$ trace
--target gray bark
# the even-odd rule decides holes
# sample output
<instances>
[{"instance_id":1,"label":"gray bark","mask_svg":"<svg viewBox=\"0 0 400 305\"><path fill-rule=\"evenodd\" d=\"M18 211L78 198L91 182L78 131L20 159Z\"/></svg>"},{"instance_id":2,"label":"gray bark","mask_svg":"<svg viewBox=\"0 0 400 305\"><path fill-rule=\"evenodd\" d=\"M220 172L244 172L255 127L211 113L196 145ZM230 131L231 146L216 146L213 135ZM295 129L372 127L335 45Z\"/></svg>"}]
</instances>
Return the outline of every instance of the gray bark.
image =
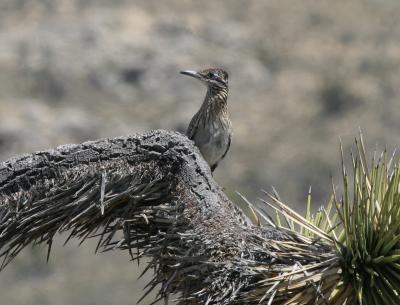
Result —
<instances>
[{"instance_id":1,"label":"gray bark","mask_svg":"<svg viewBox=\"0 0 400 305\"><path fill-rule=\"evenodd\" d=\"M155 276L149 284L149 291L161 283L158 296L167 298L171 292L180 294L182 305L192 301L198 304L251 304L261 296L250 293L266 275L257 267L274 264L275 268L294 263L274 255L268 245L268 241L290 240L294 237L275 228L254 226L248 219L227 197L214 180L208 166L193 143L179 133L160 130L145 134L101 140L75 145L65 145L52 150L43 151L14 158L0 165L0 247L4 261L3 267L15 257L22 248L29 244L47 243L50 251L53 237L58 232L69 231L71 238L85 239L95 237L99 240L97 249L105 251L119 249L128 251L134 260L146 256L153 258L147 267L155 269Z\"/></svg>"}]
</instances>

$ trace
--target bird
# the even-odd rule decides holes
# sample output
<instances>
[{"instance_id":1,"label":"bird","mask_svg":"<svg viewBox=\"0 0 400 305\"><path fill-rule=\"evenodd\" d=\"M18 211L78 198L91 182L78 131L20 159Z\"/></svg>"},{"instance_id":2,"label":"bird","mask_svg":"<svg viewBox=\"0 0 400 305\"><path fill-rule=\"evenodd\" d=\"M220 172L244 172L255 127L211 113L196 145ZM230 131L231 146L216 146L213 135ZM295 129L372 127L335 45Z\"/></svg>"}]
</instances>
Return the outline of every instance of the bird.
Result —
<instances>
[{"instance_id":1,"label":"bird","mask_svg":"<svg viewBox=\"0 0 400 305\"><path fill-rule=\"evenodd\" d=\"M227 107L228 89L228 74L224 69L218 68L211 68L200 71L186 70L179 73L190 76L201 81L207 88L207 92L201 107L191 120L186 133L187 137L192 140L199 149L203 157L209 165L212 173L215 170L219 163L226 155L231 145L231 141L233 132L232 125Z\"/></svg>"}]
</instances>

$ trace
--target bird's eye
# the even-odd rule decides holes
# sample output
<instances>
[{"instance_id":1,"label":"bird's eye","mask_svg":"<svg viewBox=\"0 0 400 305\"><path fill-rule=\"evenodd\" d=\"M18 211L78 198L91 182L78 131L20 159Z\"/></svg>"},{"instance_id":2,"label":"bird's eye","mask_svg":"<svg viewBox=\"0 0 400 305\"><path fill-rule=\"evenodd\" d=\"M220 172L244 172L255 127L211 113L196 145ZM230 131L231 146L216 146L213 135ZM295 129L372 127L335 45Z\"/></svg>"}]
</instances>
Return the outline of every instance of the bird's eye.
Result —
<instances>
[{"instance_id":1,"label":"bird's eye","mask_svg":"<svg viewBox=\"0 0 400 305\"><path fill-rule=\"evenodd\" d=\"M215 76L213 72L209 72L208 75L209 78L214 78L214 76Z\"/></svg>"}]
</instances>

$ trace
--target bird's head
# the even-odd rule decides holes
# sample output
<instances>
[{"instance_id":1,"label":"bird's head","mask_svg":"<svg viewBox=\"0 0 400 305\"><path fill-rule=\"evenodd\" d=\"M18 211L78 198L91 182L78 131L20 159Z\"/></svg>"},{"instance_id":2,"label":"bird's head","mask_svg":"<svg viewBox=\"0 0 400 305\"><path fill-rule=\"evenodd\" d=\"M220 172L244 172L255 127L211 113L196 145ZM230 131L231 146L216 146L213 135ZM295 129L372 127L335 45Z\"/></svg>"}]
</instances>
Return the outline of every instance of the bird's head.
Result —
<instances>
[{"instance_id":1,"label":"bird's head","mask_svg":"<svg viewBox=\"0 0 400 305\"><path fill-rule=\"evenodd\" d=\"M209 87L213 88L226 89L228 88L228 74L225 70L218 68L211 68L200 71L195 71L191 70L181 71L181 74L188 75L195 78L200 80L204 83Z\"/></svg>"}]
</instances>

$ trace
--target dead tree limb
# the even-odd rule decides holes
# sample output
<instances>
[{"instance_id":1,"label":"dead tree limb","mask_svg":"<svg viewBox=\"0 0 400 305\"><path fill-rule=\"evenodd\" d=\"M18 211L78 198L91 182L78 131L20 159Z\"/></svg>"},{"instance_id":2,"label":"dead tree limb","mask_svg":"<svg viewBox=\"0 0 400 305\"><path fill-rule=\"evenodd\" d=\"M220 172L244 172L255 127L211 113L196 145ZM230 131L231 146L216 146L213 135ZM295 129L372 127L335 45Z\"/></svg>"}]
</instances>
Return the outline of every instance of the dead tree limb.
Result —
<instances>
[{"instance_id":1,"label":"dead tree limb","mask_svg":"<svg viewBox=\"0 0 400 305\"><path fill-rule=\"evenodd\" d=\"M301 291L309 289L309 295L318 295L317 289L311 284L300 286L296 290L272 292L271 285L280 285L279 281L267 284L265 280L281 273L282 268L319 262L323 265L336 263L332 248L317 241L304 243L302 250L304 255L291 254L290 242L298 242L298 236L272 226L259 227L252 224L248 219L227 197L213 179L208 166L190 140L178 133L160 130L145 134L101 140L75 145L65 145L53 150L43 151L18 157L3 163L0 167L0 248L4 259L2 267L9 263L26 245L46 243L50 252L53 238L57 232L69 231L69 238L77 238L82 241L94 237L98 238L97 250L107 251L117 249L128 250L133 260L145 256L153 258L147 267L155 270L155 276L148 286L148 292L157 286L159 298L167 298L171 292L181 295L180 304L186 304L190 301L200 304L253 304L259 301L266 303L272 297L275 304L283 304Z\"/></svg>"}]
</instances>

